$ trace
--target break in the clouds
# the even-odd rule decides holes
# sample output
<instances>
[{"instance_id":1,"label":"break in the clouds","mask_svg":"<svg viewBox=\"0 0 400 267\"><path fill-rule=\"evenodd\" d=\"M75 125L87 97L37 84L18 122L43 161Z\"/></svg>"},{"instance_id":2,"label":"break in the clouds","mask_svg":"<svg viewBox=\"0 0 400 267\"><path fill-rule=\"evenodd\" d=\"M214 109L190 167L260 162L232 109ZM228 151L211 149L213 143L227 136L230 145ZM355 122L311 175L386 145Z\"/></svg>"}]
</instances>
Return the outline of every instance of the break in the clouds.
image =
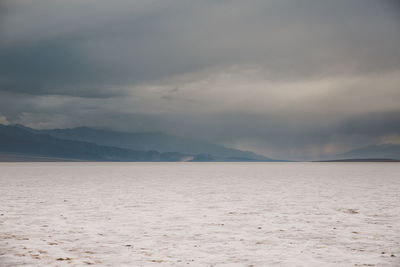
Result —
<instances>
[{"instance_id":1,"label":"break in the clouds","mask_svg":"<svg viewBox=\"0 0 400 267\"><path fill-rule=\"evenodd\" d=\"M135 131L160 131L207 140L255 151L270 156L284 158L309 158L341 152L358 146L400 140L400 6L395 0L315 1L179 1L175 0L111 1L35 1L5 0L0 5L0 123L20 123L39 128L66 127L85 125Z\"/></svg>"}]
</instances>

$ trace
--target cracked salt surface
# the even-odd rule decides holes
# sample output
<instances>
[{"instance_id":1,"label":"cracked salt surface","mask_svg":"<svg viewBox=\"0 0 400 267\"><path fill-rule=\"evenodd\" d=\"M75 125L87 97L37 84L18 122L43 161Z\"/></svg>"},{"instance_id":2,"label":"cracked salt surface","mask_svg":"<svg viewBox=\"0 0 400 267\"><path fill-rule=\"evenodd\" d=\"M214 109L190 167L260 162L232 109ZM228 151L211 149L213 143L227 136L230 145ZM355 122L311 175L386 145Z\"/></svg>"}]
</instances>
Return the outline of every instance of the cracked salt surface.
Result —
<instances>
[{"instance_id":1,"label":"cracked salt surface","mask_svg":"<svg viewBox=\"0 0 400 267\"><path fill-rule=\"evenodd\" d=\"M195 266L400 266L400 164L394 163L1 163L0 171L0 266Z\"/></svg>"}]
</instances>

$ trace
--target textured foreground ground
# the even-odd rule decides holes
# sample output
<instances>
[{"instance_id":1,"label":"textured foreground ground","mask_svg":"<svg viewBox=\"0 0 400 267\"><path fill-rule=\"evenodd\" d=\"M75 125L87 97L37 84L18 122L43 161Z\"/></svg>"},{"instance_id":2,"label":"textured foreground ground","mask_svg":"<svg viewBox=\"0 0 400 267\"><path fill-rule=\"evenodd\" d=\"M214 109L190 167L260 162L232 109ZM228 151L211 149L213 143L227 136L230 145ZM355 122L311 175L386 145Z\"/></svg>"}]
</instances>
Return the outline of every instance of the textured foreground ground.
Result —
<instances>
[{"instance_id":1,"label":"textured foreground ground","mask_svg":"<svg viewBox=\"0 0 400 267\"><path fill-rule=\"evenodd\" d=\"M22 163L6 164L2 163L0 169L0 266L189 266L400 266L400 164L396 163L174 163Z\"/></svg>"}]
</instances>

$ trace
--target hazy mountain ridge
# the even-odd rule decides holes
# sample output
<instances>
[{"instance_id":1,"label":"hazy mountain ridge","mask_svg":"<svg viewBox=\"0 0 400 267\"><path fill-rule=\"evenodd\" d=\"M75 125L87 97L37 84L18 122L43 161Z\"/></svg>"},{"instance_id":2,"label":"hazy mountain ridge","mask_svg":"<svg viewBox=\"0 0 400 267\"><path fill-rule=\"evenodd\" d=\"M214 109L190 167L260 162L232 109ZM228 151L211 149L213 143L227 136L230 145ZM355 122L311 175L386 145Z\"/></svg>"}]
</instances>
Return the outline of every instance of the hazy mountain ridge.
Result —
<instances>
[{"instance_id":1,"label":"hazy mountain ridge","mask_svg":"<svg viewBox=\"0 0 400 267\"><path fill-rule=\"evenodd\" d=\"M338 159L389 159L400 160L400 144L381 144L375 145L367 146L356 149L351 150L345 153L336 155L335 158Z\"/></svg>"},{"instance_id":2,"label":"hazy mountain ridge","mask_svg":"<svg viewBox=\"0 0 400 267\"><path fill-rule=\"evenodd\" d=\"M195 156L172 152L161 153L157 151L139 151L99 145L87 142L71 140L64 140L44 134L35 132L35 130L29 131L28 128L17 126L6 126L0 125L0 152L4 154L23 155L27 157L35 157L84 160L95 161L175 161L194 160Z\"/></svg>"},{"instance_id":3,"label":"hazy mountain ridge","mask_svg":"<svg viewBox=\"0 0 400 267\"><path fill-rule=\"evenodd\" d=\"M53 159L101 161L238 161L242 162L249 161L277 161L249 152L228 148L218 145L155 132L143 133L131 133L82 127L67 129L38 130L19 125L12 125L6 126L0 124L0 160L7 158ZM354 149L344 153L319 159L325 161L383 161L400 160L400 144L380 144Z\"/></svg>"},{"instance_id":4,"label":"hazy mountain ridge","mask_svg":"<svg viewBox=\"0 0 400 267\"><path fill-rule=\"evenodd\" d=\"M83 127L72 129L42 130L38 130L26 127L22 125L0 125L0 160L11 159L19 159L51 161L56 160L76 160L99 161L198 161L260 161L262 157L252 153L232 149L236 153L228 154L231 149L223 148L222 151L226 153L226 157L212 155L208 153L185 153L177 152L172 149L169 151L158 151L155 149L141 149L130 149L126 147L119 147L110 145L116 142L107 138L115 139L126 143L134 137L141 137L136 139L136 144L147 143L153 139L159 140L159 144L163 144L165 138L177 141L174 144L178 145L180 139L176 137L165 135L161 133L147 133L133 134L99 130ZM85 141L85 140L97 139L97 143ZM171 146L171 142L167 144ZM215 147L220 148L216 144ZM235 156L238 154L242 156Z\"/></svg>"},{"instance_id":5,"label":"hazy mountain ridge","mask_svg":"<svg viewBox=\"0 0 400 267\"><path fill-rule=\"evenodd\" d=\"M168 152L172 151L185 154L197 155L202 154L210 155L216 158L235 161L277 161L257 154L252 152L229 148L220 145L169 135L164 133L154 132L131 133L108 130L97 129L86 127L76 127L78 128L66 129L42 130L36 132L44 133L61 139L76 140L83 141L108 146L130 149L144 151L155 150L161 152Z\"/></svg>"}]
</instances>

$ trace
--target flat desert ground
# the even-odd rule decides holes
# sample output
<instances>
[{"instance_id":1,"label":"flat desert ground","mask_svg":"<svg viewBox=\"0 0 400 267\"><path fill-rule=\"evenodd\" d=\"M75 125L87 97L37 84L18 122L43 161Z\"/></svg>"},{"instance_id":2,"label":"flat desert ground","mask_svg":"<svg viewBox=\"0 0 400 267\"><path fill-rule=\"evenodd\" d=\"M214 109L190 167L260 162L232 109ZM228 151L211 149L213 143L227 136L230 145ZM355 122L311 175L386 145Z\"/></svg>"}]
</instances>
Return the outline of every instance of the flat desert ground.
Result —
<instances>
[{"instance_id":1,"label":"flat desert ground","mask_svg":"<svg viewBox=\"0 0 400 267\"><path fill-rule=\"evenodd\" d=\"M400 163L82 163L0 163L0 266L187 266L400 266Z\"/></svg>"}]
</instances>

